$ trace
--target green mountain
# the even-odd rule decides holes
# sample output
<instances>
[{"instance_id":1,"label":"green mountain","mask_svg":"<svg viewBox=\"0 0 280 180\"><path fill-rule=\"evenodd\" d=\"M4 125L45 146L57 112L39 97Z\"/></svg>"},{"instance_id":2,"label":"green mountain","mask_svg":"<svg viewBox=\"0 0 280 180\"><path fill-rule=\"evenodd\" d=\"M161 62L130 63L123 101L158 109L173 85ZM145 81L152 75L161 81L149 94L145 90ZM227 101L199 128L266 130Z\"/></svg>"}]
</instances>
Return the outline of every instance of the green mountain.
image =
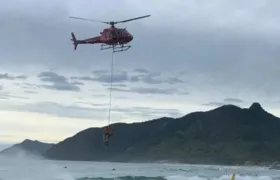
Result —
<instances>
[{"instance_id":1,"label":"green mountain","mask_svg":"<svg viewBox=\"0 0 280 180\"><path fill-rule=\"evenodd\" d=\"M54 144L43 143L35 140L36 141L34 141L27 139L22 142L18 144L16 144L10 147L5 149L0 152L0 155L11 156L15 156L19 155L23 156L38 155L43 155L47 150L51 148Z\"/></svg>"},{"instance_id":2,"label":"green mountain","mask_svg":"<svg viewBox=\"0 0 280 180\"><path fill-rule=\"evenodd\" d=\"M194 112L177 119L164 117L159 119L138 123L127 124L123 123L114 124L115 135L111 140L110 147L104 146L102 140L103 128L90 128L80 132L73 136L55 145L45 152L45 156L52 159L67 160L124 161L158 161L160 160L190 163L232 164L239 164L248 161L259 162L280 160L280 119L265 111L259 103L254 103L248 108L242 108L232 105L225 105L209 111L203 112Z\"/></svg>"}]
</instances>

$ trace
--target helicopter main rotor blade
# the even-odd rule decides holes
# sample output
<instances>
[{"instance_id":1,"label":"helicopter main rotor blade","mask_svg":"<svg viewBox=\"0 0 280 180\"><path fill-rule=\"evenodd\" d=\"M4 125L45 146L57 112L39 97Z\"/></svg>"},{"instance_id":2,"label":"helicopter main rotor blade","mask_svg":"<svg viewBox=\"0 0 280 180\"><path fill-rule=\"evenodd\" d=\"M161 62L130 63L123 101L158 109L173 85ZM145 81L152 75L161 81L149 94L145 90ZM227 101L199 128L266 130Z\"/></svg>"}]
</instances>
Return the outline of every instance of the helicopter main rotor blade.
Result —
<instances>
[{"instance_id":1,"label":"helicopter main rotor blade","mask_svg":"<svg viewBox=\"0 0 280 180\"><path fill-rule=\"evenodd\" d=\"M118 23L122 23L135 20L144 18L152 16L150 15L145 15L147 16L143 16L130 19L121 21L114 22L116 23L114 24Z\"/></svg>"},{"instance_id":2,"label":"helicopter main rotor blade","mask_svg":"<svg viewBox=\"0 0 280 180\"><path fill-rule=\"evenodd\" d=\"M108 22L100 21L89 19L77 17L70 16L69 18L77 19L82 20L90 21L94 22L98 22L102 23L109 24Z\"/></svg>"}]
</instances>

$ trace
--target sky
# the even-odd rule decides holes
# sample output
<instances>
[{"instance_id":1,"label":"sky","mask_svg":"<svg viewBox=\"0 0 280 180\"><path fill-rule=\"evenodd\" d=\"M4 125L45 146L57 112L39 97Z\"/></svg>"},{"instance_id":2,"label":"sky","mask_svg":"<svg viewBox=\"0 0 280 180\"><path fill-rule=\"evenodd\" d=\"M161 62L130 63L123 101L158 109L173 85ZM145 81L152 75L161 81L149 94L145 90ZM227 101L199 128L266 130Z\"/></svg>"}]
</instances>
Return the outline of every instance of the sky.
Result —
<instances>
[{"instance_id":1,"label":"sky","mask_svg":"<svg viewBox=\"0 0 280 180\"><path fill-rule=\"evenodd\" d=\"M111 0L107 1L95 0L52 0L14 0L0 2L0 64L0 143L2 147L28 139L56 143L85 129L92 127L102 127L109 123L124 122L139 122L167 116L176 118L194 111L206 111L225 104L232 104L242 107L248 107L254 102L259 102L268 112L280 117L279 103L280 97L279 69L280 61L280 22L279 0L210 0L141 0ZM132 47L127 52L113 54L114 67L111 120L108 120L109 103L110 69L112 54L110 50L100 51L100 45L79 45L75 52L69 33L74 32L77 39L84 39L96 36L109 25L99 23L70 19L69 15L105 21L117 21L150 14L152 17L117 25L117 27L126 28L133 36Z\"/></svg>"}]
</instances>

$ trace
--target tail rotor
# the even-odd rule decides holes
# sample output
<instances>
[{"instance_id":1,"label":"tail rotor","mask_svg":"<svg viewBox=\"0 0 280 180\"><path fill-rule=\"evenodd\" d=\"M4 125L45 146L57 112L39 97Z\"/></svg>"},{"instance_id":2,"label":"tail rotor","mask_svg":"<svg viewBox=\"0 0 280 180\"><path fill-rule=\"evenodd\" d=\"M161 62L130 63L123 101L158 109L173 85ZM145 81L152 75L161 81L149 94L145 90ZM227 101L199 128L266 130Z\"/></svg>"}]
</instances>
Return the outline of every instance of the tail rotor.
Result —
<instances>
[{"instance_id":1,"label":"tail rotor","mask_svg":"<svg viewBox=\"0 0 280 180\"><path fill-rule=\"evenodd\" d=\"M71 39L73 42L74 46L74 50L76 50L78 45L77 39L76 38L73 32L71 32L72 39Z\"/></svg>"}]
</instances>

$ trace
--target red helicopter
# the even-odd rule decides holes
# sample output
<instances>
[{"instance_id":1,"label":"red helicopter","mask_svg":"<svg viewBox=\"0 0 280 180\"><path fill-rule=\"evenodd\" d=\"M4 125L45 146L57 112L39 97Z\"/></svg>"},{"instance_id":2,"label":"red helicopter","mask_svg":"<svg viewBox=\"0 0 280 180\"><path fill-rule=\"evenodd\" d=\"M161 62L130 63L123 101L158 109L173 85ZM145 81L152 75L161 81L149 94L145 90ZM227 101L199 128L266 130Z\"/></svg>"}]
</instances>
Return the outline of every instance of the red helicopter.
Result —
<instances>
[{"instance_id":1,"label":"red helicopter","mask_svg":"<svg viewBox=\"0 0 280 180\"><path fill-rule=\"evenodd\" d=\"M112 25L110 26L112 27L104 29L100 36L95 37L82 40L77 40L73 32L71 33L72 39L74 46L75 51L79 43L80 44L101 44L101 48L100 50L110 49L112 48L114 53L115 52L119 52L128 50L131 46L129 45L125 45L127 44L133 40L133 36L125 29L117 28L113 25L120 23L124 23L126 22L144 18L151 16L149 15L145 15L147 16L143 16L130 19L121 21L114 22L114 21L109 22L99 21L88 19L70 16L70 18L91 21L95 22L99 22Z\"/></svg>"}]
</instances>

